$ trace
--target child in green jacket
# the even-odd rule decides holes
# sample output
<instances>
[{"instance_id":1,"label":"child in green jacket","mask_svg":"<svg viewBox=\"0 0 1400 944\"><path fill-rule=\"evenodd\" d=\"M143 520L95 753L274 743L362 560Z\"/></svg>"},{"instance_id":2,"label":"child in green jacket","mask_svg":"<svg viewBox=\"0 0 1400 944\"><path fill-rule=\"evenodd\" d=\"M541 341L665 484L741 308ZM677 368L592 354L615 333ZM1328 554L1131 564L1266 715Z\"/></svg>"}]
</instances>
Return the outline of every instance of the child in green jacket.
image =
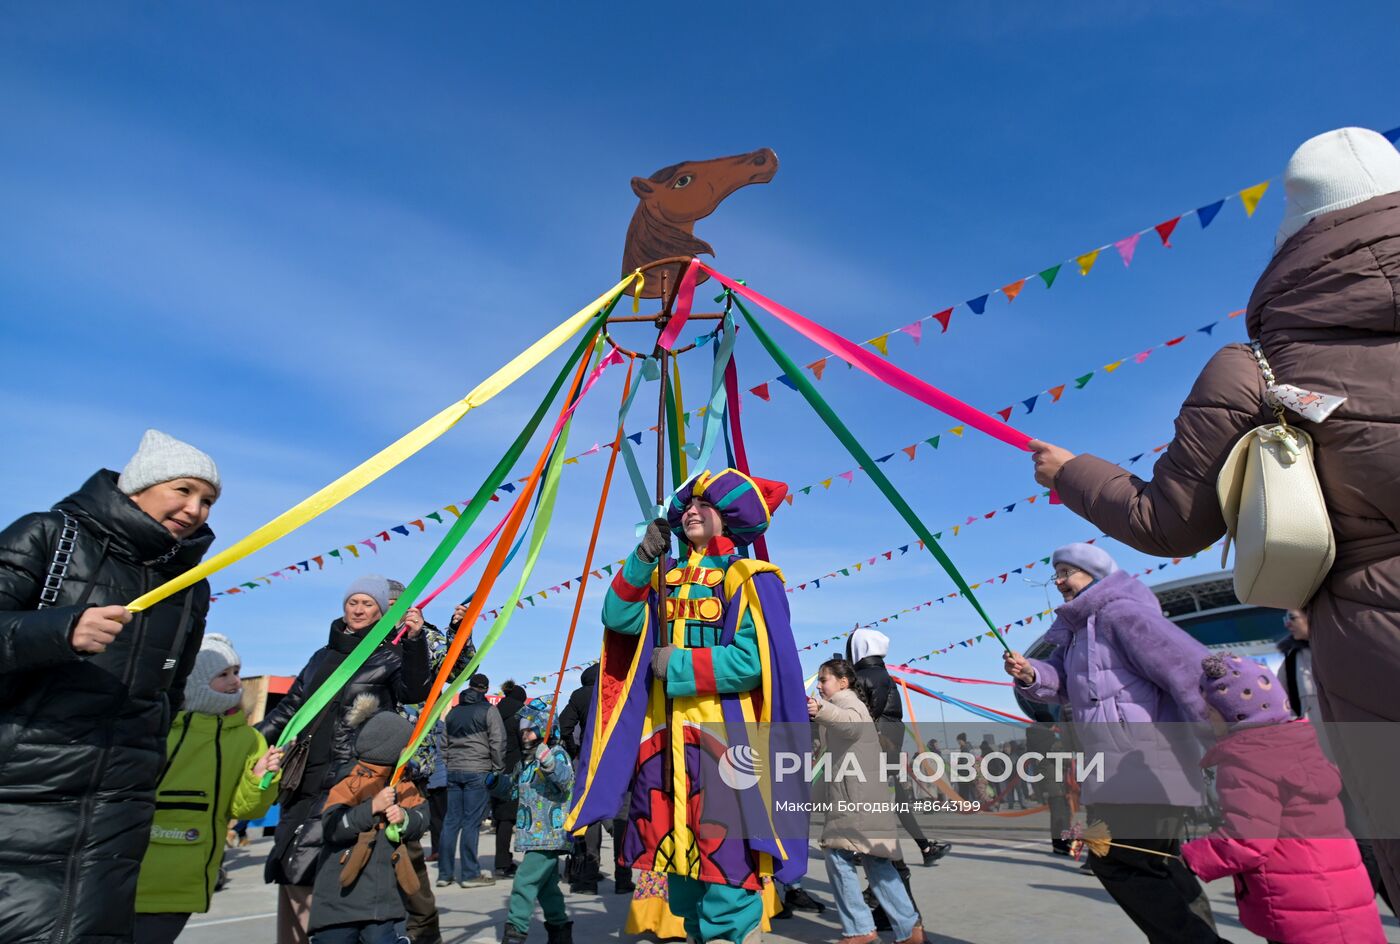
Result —
<instances>
[{"instance_id":1,"label":"child in green jacket","mask_svg":"<svg viewBox=\"0 0 1400 944\"><path fill-rule=\"evenodd\" d=\"M572 839L563 827L574 778L568 755L558 743L558 726L553 725L546 743L545 730L551 707L543 698L533 698L518 713L522 760L507 776L488 775L493 795L503 799L519 799L513 848L524 855L513 880L507 921L503 930L502 944L522 944L526 939L536 900L542 908L549 944L572 944L572 921L567 919L564 897L559 887L559 859L572 848Z\"/></svg>"},{"instance_id":2,"label":"child in green jacket","mask_svg":"<svg viewBox=\"0 0 1400 944\"><path fill-rule=\"evenodd\" d=\"M192 913L207 912L223 858L226 828L231 819L253 819L263 817L276 797L276 789L261 790L258 785L264 773L280 769L281 751L268 748L264 738L248 724L241 708L240 659L225 635L206 633L187 683L184 707L174 718L167 742L166 765L156 791L156 812L137 887L134 944L168 944L178 937Z\"/></svg>"}]
</instances>

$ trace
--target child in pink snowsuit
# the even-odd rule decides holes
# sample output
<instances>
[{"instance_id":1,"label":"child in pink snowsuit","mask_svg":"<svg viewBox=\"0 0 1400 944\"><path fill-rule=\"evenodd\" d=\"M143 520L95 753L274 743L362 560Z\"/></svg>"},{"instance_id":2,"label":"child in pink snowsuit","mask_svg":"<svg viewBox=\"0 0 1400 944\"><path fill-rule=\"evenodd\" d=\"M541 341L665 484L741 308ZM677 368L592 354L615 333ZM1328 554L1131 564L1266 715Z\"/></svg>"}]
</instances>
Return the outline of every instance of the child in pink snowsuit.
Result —
<instances>
[{"instance_id":1,"label":"child in pink snowsuit","mask_svg":"<svg viewBox=\"0 0 1400 944\"><path fill-rule=\"evenodd\" d=\"M1224 821L1218 831L1183 845L1182 855L1189 867L1205 882L1232 875L1242 923L1247 929L1278 944L1377 944L1385 940L1371 885L1355 841L1346 828L1339 797L1341 782L1337 769L1324 757L1309 721L1293 720L1285 692L1271 669L1229 652L1203 659L1202 695L1229 732L1201 759L1202 767L1216 766L1216 783Z\"/></svg>"}]
</instances>

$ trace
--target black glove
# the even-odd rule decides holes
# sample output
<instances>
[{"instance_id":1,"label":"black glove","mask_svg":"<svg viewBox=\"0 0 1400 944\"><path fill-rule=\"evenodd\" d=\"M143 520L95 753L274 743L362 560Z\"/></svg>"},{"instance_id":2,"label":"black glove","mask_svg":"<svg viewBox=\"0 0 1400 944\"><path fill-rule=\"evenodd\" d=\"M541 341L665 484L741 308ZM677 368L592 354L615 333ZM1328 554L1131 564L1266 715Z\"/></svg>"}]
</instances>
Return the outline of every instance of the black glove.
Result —
<instances>
[{"instance_id":1,"label":"black glove","mask_svg":"<svg viewBox=\"0 0 1400 944\"><path fill-rule=\"evenodd\" d=\"M670 530L668 522L664 519L658 518L650 522L642 539L637 548L637 557L643 564L653 564L664 554L670 550Z\"/></svg>"}]
</instances>

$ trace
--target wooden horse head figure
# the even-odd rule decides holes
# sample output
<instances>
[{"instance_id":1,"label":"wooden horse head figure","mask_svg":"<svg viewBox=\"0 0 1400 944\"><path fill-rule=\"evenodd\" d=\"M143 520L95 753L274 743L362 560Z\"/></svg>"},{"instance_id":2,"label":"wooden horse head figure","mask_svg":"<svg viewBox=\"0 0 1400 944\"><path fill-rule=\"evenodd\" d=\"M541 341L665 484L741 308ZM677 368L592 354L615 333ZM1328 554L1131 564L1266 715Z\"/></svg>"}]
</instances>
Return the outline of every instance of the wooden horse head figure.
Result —
<instances>
[{"instance_id":1,"label":"wooden horse head figure","mask_svg":"<svg viewBox=\"0 0 1400 944\"><path fill-rule=\"evenodd\" d=\"M714 255L713 247L693 234L694 222L710 215L724 199L743 186L771 182L778 168L778 158L772 149L763 148L749 153L703 161L689 161L665 167L647 178L633 177L631 187L640 200L627 231L622 268L623 275L650 262L674 256ZM649 271L640 297L655 298L662 296L661 272L667 271L666 284L674 286L682 266L674 264ZM698 282L709 277L701 272Z\"/></svg>"}]
</instances>

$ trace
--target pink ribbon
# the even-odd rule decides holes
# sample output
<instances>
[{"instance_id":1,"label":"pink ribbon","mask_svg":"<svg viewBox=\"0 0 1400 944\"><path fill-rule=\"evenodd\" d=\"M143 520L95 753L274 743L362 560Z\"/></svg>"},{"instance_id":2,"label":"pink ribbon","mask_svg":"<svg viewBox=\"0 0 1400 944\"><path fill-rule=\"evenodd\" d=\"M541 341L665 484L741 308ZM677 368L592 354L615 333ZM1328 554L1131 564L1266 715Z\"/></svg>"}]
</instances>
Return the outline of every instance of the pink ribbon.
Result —
<instances>
[{"instance_id":1,"label":"pink ribbon","mask_svg":"<svg viewBox=\"0 0 1400 944\"><path fill-rule=\"evenodd\" d=\"M416 604L415 608L421 611L467 572L487 549L495 542L514 509L525 497L523 491L516 499L512 507L480 545L463 560L449 577ZM573 403L559 415L546 442L552 443L556 440L564 425L590 390L608 367L623 361L625 356L614 347L598 364L589 375ZM392 644L398 644L408 629L404 625L392 639Z\"/></svg>"},{"instance_id":2,"label":"pink ribbon","mask_svg":"<svg viewBox=\"0 0 1400 944\"><path fill-rule=\"evenodd\" d=\"M957 683L1002 686L1010 687L1015 683L1004 681L986 680L958 677L936 673L906 665L891 665L887 667L900 672L906 672L938 678Z\"/></svg>"},{"instance_id":3,"label":"pink ribbon","mask_svg":"<svg viewBox=\"0 0 1400 944\"><path fill-rule=\"evenodd\" d=\"M692 311L694 295L700 262L692 257L683 275L677 292L672 316L658 342L661 348L668 351L673 347Z\"/></svg>"},{"instance_id":4,"label":"pink ribbon","mask_svg":"<svg viewBox=\"0 0 1400 944\"><path fill-rule=\"evenodd\" d=\"M827 350L897 390L932 407L964 424L1024 451L1031 451L1028 445L1032 437L938 389L862 347L752 290L699 261L698 265L727 287L763 308L781 321Z\"/></svg>"}]
</instances>

